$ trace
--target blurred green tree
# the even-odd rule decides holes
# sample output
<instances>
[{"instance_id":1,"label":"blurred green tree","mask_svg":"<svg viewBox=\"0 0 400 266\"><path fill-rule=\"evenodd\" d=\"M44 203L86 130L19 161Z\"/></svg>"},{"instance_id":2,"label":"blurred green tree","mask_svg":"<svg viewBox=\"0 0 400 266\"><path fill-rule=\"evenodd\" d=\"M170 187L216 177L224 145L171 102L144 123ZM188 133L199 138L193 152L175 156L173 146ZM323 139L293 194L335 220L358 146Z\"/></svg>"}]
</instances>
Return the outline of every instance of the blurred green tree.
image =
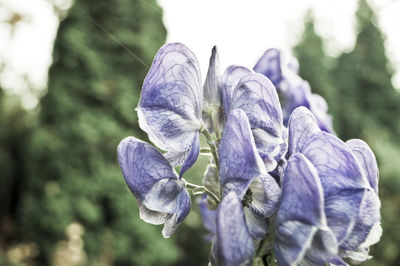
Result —
<instances>
[{"instance_id":1,"label":"blurred green tree","mask_svg":"<svg viewBox=\"0 0 400 266\"><path fill-rule=\"evenodd\" d=\"M134 109L138 100L142 82L156 52L165 40L166 32L162 22L162 13L155 0L116 0L112 1L78 0L71 8L66 19L61 22L54 46L53 63L49 72L48 92L41 101L41 107L39 127L31 139L29 152L31 157L19 212L19 223L23 240L36 242L40 252L36 262L42 265L52 264L57 265L175 265L186 250L177 246L179 239L171 240L162 239L161 229L139 220L136 201L125 184L116 157L116 148L120 140L129 135L145 138L137 126L137 117Z\"/></svg>"},{"instance_id":2,"label":"blurred green tree","mask_svg":"<svg viewBox=\"0 0 400 266\"><path fill-rule=\"evenodd\" d=\"M335 60L326 56L323 49L323 40L314 32L312 19L307 22L302 40L294 49L300 61L300 72L303 77L310 82L313 91L321 94L326 98L334 120L334 128L341 139L362 138L368 142L376 154L380 170L380 195L382 203L382 224L384 232L381 240L372 250L373 259L366 264L371 265L397 265L400 260L400 235L396 229L400 214L394 210L400 203L398 192L400 188L400 171L396 164L400 159L400 147L398 141L400 134L399 128L400 102L400 96L391 83L393 72L385 52L384 37L377 25L377 21L373 10L365 0L361 0L357 11L358 31L355 47L351 52L342 54Z\"/></svg>"}]
</instances>

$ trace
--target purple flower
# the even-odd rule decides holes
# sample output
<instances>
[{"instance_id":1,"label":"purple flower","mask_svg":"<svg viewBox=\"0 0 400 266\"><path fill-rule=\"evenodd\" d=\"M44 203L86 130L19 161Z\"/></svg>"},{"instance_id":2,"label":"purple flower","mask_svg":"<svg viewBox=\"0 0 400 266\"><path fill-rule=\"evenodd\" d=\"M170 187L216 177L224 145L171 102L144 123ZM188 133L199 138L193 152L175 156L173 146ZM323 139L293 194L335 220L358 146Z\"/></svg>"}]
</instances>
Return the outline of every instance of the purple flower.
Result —
<instances>
[{"instance_id":1,"label":"purple flower","mask_svg":"<svg viewBox=\"0 0 400 266\"><path fill-rule=\"evenodd\" d=\"M319 95L311 93L310 85L297 74L298 70L298 61L294 58L285 58L284 54L277 49L268 49L259 60L254 67L254 71L262 74L269 78L273 83L282 97L283 100L282 104L284 125L287 125L290 115L294 109L300 106L306 106L315 115L318 124L321 130L331 133L334 133L332 126L332 120L331 116L327 114L327 102Z\"/></svg>"},{"instance_id":2,"label":"purple flower","mask_svg":"<svg viewBox=\"0 0 400 266\"><path fill-rule=\"evenodd\" d=\"M243 111L239 109L235 109L230 113L227 124L220 143L219 154L220 165L219 174L221 186L223 189L223 196L227 195L230 191L234 191L240 200L243 201L246 220L250 234L255 238L260 238L264 237L267 231L267 219L276 209L280 194L280 189L277 183L267 172L267 170L261 158L258 154L248 119Z\"/></svg>"},{"instance_id":3,"label":"purple flower","mask_svg":"<svg viewBox=\"0 0 400 266\"><path fill-rule=\"evenodd\" d=\"M201 83L200 68L195 56L185 45L178 43L167 44L160 48L144 81L140 99L137 109L140 127L148 134L150 140L156 145L167 152L166 157L174 166L183 164L179 175L181 175L194 164L199 154L199 131L202 125L201 119L202 109L202 95L203 91Z\"/></svg>"},{"instance_id":4,"label":"purple flower","mask_svg":"<svg viewBox=\"0 0 400 266\"><path fill-rule=\"evenodd\" d=\"M241 201L236 194L232 191L225 196L220 205L217 211L216 220L216 235L212 247L213 250L211 258L214 265L227 265L231 266L248 265L252 265L253 256L254 250L253 241L247 228Z\"/></svg>"},{"instance_id":5,"label":"purple flower","mask_svg":"<svg viewBox=\"0 0 400 266\"><path fill-rule=\"evenodd\" d=\"M162 233L164 237L170 237L189 212L191 200L189 194L184 186L184 180L180 179L172 167L162 154L153 146L133 137L127 137L121 141L118 147L118 160L126 182L129 188L137 200L139 206L140 216L145 222L153 224L165 224Z\"/></svg>"},{"instance_id":6,"label":"purple flower","mask_svg":"<svg viewBox=\"0 0 400 266\"><path fill-rule=\"evenodd\" d=\"M291 157L304 157L315 170L313 174L322 185L323 207L329 229L334 234L339 250L339 255L343 258L355 258L361 261L359 253L364 253L363 261L368 258L367 247L380 239L380 216L379 211L380 203L376 193L378 173L375 158L372 152L366 144L359 140L352 140L345 143L334 136L320 130L317 125L314 117L310 111L303 107L299 107L292 114L289 121L289 144L288 153L289 161L293 161ZM293 170L289 162L283 182L283 192L285 188L285 184L291 187L292 183L287 178L293 179L297 175L305 175L307 171L302 168ZM283 195L278 213L292 213L293 211L287 203L297 199L291 198L293 194L289 193ZM330 257L334 261L324 260L335 264L343 264L340 259ZM297 184L297 190L306 189L302 186L310 186L305 182ZM295 208L303 213L307 212L307 207L302 205ZM286 259L294 255L283 252L281 256ZM282 218L280 222L290 221L290 219Z\"/></svg>"},{"instance_id":7,"label":"purple flower","mask_svg":"<svg viewBox=\"0 0 400 266\"><path fill-rule=\"evenodd\" d=\"M326 262L330 262L334 261L337 255L338 247L335 236L328 228L324 208L324 200L323 189L316 169L306 157L299 152L289 158L284 180L283 179L281 202L275 221L275 239L274 248L277 260L279 265L322 265Z\"/></svg>"},{"instance_id":8,"label":"purple flower","mask_svg":"<svg viewBox=\"0 0 400 266\"><path fill-rule=\"evenodd\" d=\"M222 78L222 92L223 116L226 118L233 109L240 109L244 111L248 117L258 152L266 165L268 171L275 169L276 165L286 150L286 145L284 137L286 130L283 125L281 108L276 90L272 83L265 77L257 73L253 73L249 70L243 67L235 66L230 66L225 72Z\"/></svg>"}]
</instances>

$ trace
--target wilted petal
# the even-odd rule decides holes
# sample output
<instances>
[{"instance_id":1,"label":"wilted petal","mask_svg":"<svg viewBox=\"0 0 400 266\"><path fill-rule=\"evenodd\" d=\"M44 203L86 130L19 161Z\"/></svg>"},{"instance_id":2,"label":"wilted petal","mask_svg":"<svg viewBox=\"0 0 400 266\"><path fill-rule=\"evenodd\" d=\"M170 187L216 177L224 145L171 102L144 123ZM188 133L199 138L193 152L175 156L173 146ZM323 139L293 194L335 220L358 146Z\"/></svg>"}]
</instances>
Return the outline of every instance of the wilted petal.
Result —
<instances>
[{"instance_id":1,"label":"wilted petal","mask_svg":"<svg viewBox=\"0 0 400 266\"><path fill-rule=\"evenodd\" d=\"M186 160L193 146L193 141L196 137L196 135L201 126L202 92L201 79L197 60L193 53L183 44L175 43L164 45L158 52L146 77L143 86L139 103L137 110L139 118L139 125L149 136L150 140L160 148L171 153L168 157L175 160L170 162L175 165Z\"/></svg>"},{"instance_id":2,"label":"wilted petal","mask_svg":"<svg viewBox=\"0 0 400 266\"><path fill-rule=\"evenodd\" d=\"M257 151L250 127L250 125L245 113L239 109L235 109L230 114L223 134L221 140L219 150L219 164L220 166L219 173L221 185L224 189L224 195L225 195L232 190L236 192L241 200L253 179L266 174L266 169Z\"/></svg>"},{"instance_id":3,"label":"wilted petal","mask_svg":"<svg viewBox=\"0 0 400 266\"><path fill-rule=\"evenodd\" d=\"M328 262L335 258L337 251L337 244L334 236L327 227L324 212L324 207L323 190L316 170L310 162L301 154L296 153L289 158L282 190L281 204L279 208L275 222L275 229L276 239L274 247L276 255L279 265L295 265L303 263L306 265L321 265L322 262Z\"/></svg>"},{"instance_id":4,"label":"wilted petal","mask_svg":"<svg viewBox=\"0 0 400 266\"><path fill-rule=\"evenodd\" d=\"M302 107L297 107L292 113L290 117L288 125L289 131L289 140L288 155L290 155L300 151L307 139L313 134L320 131L320 129L317 124L315 118L309 109Z\"/></svg>"},{"instance_id":5,"label":"wilted petal","mask_svg":"<svg viewBox=\"0 0 400 266\"><path fill-rule=\"evenodd\" d=\"M253 73L245 76L241 79L234 91L232 99L232 109L238 108L243 110L246 114L249 120L258 151L263 160L274 160L275 156L280 152L280 144L284 141L282 136L283 128L281 108L276 90L270 80L259 74ZM267 170L273 170L274 166Z\"/></svg>"},{"instance_id":6,"label":"wilted petal","mask_svg":"<svg viewBox=\"0 0 400 266\"><path fill-rule=\"evenodd\" d=\"M228 116L231 109L232 99L232 95L234 90L242 77L252 72L250 70L246 68L241 66L231 65L225 71L222 77L221 87L221 91L223 110L223 115L225 122Z\"/></svg>"},{"instance_id":7,"label":"wilted petal","mask_svg":"<svg viewBox=\"0 0 400 266\"><path fill-rule=\"evenodd\" d=\"M346 142L346 143L350 148L353 152L355 156L366 176L371 187L378 193L379 172L377 162L374 154L370 148L367 143L359 139L353 139Z\"/></svg>"},{"instance_id":8,"label":"wilted petal","mask_svg":"<svg viewBox=\"0 0 400 266\"><path fill-rule=\"evenodd\" d=\"M183 181L179 180L175 172L169 163L157 149L146 143L133 137L127 137L121 141L118 147L118 160L126 182L128 186L138 201L140 213L140 217L145 221L154 224L165 224L163 232L164 237L169 237L180 223L188 215L190 208L190 197L184 186Z\"/></svg>"},{"instance_id":9,"label":"wilted petal","mask_svg":"<svg viewBox=\"0 0 400 266\"><path fill-rule=\"evenodd\" d=\"M236 194L232 191L225 196L220 205L217 211L217 235L215 247L216 251L216 255L219 265L252 265L252 260L254 249L253 242L248 231L241 202Z\"/></svg>"}]
</instances>

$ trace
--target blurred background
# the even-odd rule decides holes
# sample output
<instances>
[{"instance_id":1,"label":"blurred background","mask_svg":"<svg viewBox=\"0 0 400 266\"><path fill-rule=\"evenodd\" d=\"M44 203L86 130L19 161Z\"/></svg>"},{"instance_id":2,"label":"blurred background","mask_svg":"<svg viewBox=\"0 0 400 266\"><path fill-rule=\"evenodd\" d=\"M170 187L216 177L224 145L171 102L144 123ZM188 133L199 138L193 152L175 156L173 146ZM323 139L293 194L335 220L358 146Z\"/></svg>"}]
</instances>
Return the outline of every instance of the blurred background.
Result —
<instances>
[{"instance_id":1,"label":"blurred background","mask_svg":"<svg viewBox=\"0 0 400 266\"><path fill-rule=\"evenodd\" d=\"M175 41L183 42L196 53L205 77L212 45L219 45L222 69L231 64L240 64L251 68L267 48L276 47L292 52L300 61L300 75L310 82L313 92L320 94L327 100L337 134L343 139L362 138L368 142L376 154L380 169L380 195L382 202L383 237L372 249L373 259L364 265L400 265L400 99L400 33L400 1L380 0L371 1L327 0L278 1L266 0L240 1L216 0L107 0L0 0L0 265L207 265L210 246L204 239L206 233L195 205L188 217L171 239L162 239L160 226L149 225L139 220L136 202L124 182L116 157L116 146L121 139L130 135L146 140L146 136L139 130L135 111L142 83L155 54L163 43ZM205 158L201 158L185 177L195 182L203 175Z\"/></svg>"}]
</instances>

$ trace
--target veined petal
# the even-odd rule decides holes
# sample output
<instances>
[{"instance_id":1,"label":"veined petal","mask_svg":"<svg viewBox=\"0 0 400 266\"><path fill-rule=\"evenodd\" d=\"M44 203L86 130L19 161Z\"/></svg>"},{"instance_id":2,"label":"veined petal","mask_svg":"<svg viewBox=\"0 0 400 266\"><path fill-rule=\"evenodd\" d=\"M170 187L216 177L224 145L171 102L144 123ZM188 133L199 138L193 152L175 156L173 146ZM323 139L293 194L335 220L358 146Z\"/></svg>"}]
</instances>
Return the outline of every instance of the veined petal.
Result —
<instances>
[{"instance_id":1,"label":"veined petal","mask_svg":"<svg viewBox=\"0 0 400 266\"><path fill-rule=\"evenodd\" d=\"M340 247L341 249L349 251L350 250L356 250L360 248L362 244L366 247L368 247L378 242L380 238L382 231L380 223L381 218L380 214L380 210L381 204L378 195L371 189L367 189L364 193L359 216L356 221L356 223L350 235L346 238L344 242ZM371 237L368 239L369 235Z\"/></svg>"},{"instance_id":2,"label":"veined petal","mask_svg":"<svg viewBox=\"0 0 400 266\"><path fill-rule=\"evenodd\" d=\"M329 262L336 257L337 249L337 245L335 237L326 225L326 220L324 212L324 205L323 190L316 170L312 164L308 161L304 155L296 153L289 158L285 176L282 187L281 203L277 215L275 222L275 228L276 240L274 246L276 255L279 265L296 265L304 263L307 265L320 265L324 262Z\"/></svg>"},{"instance_id":3,"label":"veined petal","mask_svg":"<svg viewBox=\"0 0 400 266\"><path fill-rule=\"evenodd\" d=\"M217 211L217 236L215 246L217 259L220 265L252 265L252 260L254 249L253 242L248 231L241 202L236 194L232 191L223 198Z\"/></svg>"},{"instance_id":4,"label":"veined petal","mask_svg":"<svg viewBox=\"0 0 400 266\"><path fill-rule=\"evenodd\" d=\"M272 48L268 49L258 61L254 67L253 70L258 73L262 74L270 79L275 85L279 84L282 78L281 57L281 53L278 49Z\"/></svg>"},{"instance_id":5,"label":"veined petal","mask_svg":"<svg viewBox=\"0 0 400 266\"><path fill-rule=\"evenodd\" d=\"M349 147L342 141L336 137L325 132L317 132L310 136L299 151L305 155L312 163L316 168L321 179L321 182L324 189L325 198L340 191L347 189L364 189L369 187L366 179L362 172L356 159Z\"/></svg>"},{"instance_id":6,"label":"veined petal","mask_svg":"<svg viewBox=\"0 0 400 266\"><path fill-rule=\"evenodd\" d=\"M163 232L164 237L169 237L190 211L190 197L184 186L183 181L179 180L176 173L169 163L157 149L146 143L133 137L127 137L121 141L118 147L118 160L126 182L131 191L138 201L140 213L140 217L146 222L154 224L165 224Z\"/></svg>"},{"instance_id":7,"label":"veined petal","mask_svg":"<svg viewBox=\"0 0 400 266\"><path fill-rule=\"evenodd\" d=\"M166 151L182 155L187 155L192 147L193 139L196 138L196 132L201 128L202 91L201 80L198 61L195 56L184 44L174 43L164 45L158 52L146 77L143 86L139 103L137 109L140 127L148 134L151 141L160 148ZM175 156L175 162L182 161L182 157L179 161Z\"/></svg>"},{"instance_id":8,"label":"veined petal","mask_svg":"<svg viewBox=\"0 0 400 266\"><path fill-rule=\"evenodd\" d=\"M290 155L300 151L307 139L313 134L317 132L321 131L316 122L315 118L309 109L302 106L295 109L292 113L290 117L288 125L289 129L289 140L288 155Z\"/></svg>"},{"instance_id":9,"label":"veined petal","mask_svg":"<svg viewBox=\"0 0 400 266\"><path fill-rule=\"evenodd\" d=\"M251 73L251 70L241 66L231 65L225 71L222 77L221 87L221 91L223 110L223 115L225 122L227 118L231 109L232 99L232 95L234 90L239 82L241 78L250 73Z\"/></svg>"},{"instance_id":10,"label":"veined petal","mask_svg":"<svg viewBox=\"0 0 400 266\"><path fill-rule=\"evenodd\" d=\"M299 153L296 153L289 158L282 187L281 203L278 212L276 220L277 225L281 222L292 220L299 221L305 224L314 225L319 227L323 225L325 221L323 190L317 171L308 159L303 155Z\"/></svg>"},{"instance_id":11,"label":"veined petal","mask_svg":"<svg viewBox=\"0 0 400 266\"><path fill-rule=\"evenodd\" d=\"M246 114L249 120L258 151L263 160L273 160L275 156L280 152L280 144L284 141L282 136L283 128L281 108L276 90L272 83L266 77L256 73L252 73L243 77L235 88L232 99L232 108L242 109Z\"/></svg>"},{"instance_id":12,"label":"veined petal","mask_svg":"<svg viewBox=\"0 0 400 266\"><path fill-rule=\"evenodd\" d=\"M258 154L246 114L241 109L235 109L230 114L223 134L221 140L219 150L219 162L220 166L219 173L221 185L224 189L224 195L233 190L242 200L246 191L253 179L267 173L263 162Z\"/></svg>"},{"instance_id":13,"label":"veined petal","mask_svg":"<svg viewBox=\"0 0 400 266\"><path fill-rule=\"evenodd\" d=\"M360 168L355 156L347 145L336 137L325 132L317 132L309 137L300 150L312 163L316 168L321 179L322 186L324 190L325 202L325 210L329 226L335 235L340 244L347 238L353 229L359 214L365 190L369 187L367 180Z\"/></svg>"},{"instance_id":14,"label":"veined petal","mask_svg":"<svg viewBox=\"0 0 400 266\"><path fill-rule=\"evenodd\" d=\"M378 193L379 172L377 162L374 154L370 148L367 143L359 139L351 139L346 142L347 146L349 146L356 158L360 165L361 169L365 174L371 187L373 188L376 193Z\"/></svg>"},{"instance_id":15,"label":"veined petal","mask_svg":"<svg viewBox=\"0 0 400 266\"><path fill-rule=\"evenodd\" d=\"M278 206L279 201L280 197L281 191L276 181L271 176L267 174L268 175L258 177L253 180L249 187L252 193L252 201L250 205L251 210L256 213L260 216L265 218L271 216Z\"/></svg>"}]
</instances>

